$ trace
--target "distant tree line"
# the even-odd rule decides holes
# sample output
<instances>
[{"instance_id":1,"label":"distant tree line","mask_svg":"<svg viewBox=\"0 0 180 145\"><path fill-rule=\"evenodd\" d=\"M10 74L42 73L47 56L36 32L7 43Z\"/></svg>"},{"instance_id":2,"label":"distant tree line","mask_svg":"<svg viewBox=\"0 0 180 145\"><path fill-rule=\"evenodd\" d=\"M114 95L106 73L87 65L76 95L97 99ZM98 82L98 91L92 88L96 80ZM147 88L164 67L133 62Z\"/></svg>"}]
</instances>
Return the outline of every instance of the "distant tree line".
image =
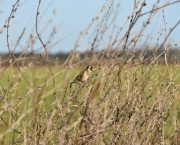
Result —
<instances>
[{"instance_id":1,"label":"distant tree line","mask_svg":"<svg viewBox=\"0 0 180 145\"><path fill-rule=\"evenodd\" d=\"M169 64L179 64L180 62L180 48L172 48L174 49L169 49L166 51L162 49L144 49L146 50L139 49L131 51L124 52L116 50L108 50L92 52L88 51L81 53L83 52L72 52L64 53L66 52L53 53L49 53L48 55L51 65L59 65L63 64L70 55L70 54L75 53L72 55L75 55L74 61L78 61L82 60L87 57L94 55L99 55L97 56L103 58L103 62L109 59L113 60L114 56L112 54L116 53L116 58L125 58L130 59L131 57L132 63L135 61L142 60L141 64L149 64L153 59L157 58L158 63L163 64L165 63L165 53ZM40 53L29 53L23 54L20 52L13 54L13 59L9 53L0 53L0 65L2 66L6 66L11 64L15 64L12 62L16 61L20 66L35 65L40 65L38 66L44 65L47 63L43 58Z\"/></svg>"}]
</instances>

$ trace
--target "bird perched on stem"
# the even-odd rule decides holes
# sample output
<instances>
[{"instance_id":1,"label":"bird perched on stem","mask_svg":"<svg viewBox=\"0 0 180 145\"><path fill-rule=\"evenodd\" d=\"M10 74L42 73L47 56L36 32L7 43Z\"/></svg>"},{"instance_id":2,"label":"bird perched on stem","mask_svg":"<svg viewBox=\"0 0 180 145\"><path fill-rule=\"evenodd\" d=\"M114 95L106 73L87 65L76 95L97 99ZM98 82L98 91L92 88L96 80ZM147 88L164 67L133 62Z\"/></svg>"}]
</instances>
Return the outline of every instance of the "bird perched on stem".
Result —
<instances>
[{"instance_id":1,"label":"bird perched on stem","mask_svg":"<svg viewBox=\"0 0 180 145\"><path fill-rule=\"evenodd\" d=\"M92 69L93 69L91 65L88 65L84 70L80 72L73 82L71 82L70 87L71 88L73 83L78 83L79 84L87 82L91 76L93 71Z\"/></svg>"}]
</instances>

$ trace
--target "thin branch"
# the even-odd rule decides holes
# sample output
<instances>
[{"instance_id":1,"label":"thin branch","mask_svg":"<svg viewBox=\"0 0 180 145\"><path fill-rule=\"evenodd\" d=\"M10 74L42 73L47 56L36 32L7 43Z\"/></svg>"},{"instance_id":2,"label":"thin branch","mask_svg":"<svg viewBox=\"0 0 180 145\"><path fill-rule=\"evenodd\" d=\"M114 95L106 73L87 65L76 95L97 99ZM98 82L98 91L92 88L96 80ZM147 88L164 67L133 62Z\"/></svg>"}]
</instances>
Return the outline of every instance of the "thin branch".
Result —
<instances>
[{"instance_id":1,"label":"thin branch","mask_svg":"<svg viewBox=\"0 0 180 145\"><path fill-rule=\"evenodd\" d=\"M150 13L153 13L159 11L161 9L165 8L165 7L173 5L180 2L180 0L175 1L170 3L164 4L164 5L151 10L144 13L140 14L140 18L141 17Z\"/></svg>"}]
</instances>

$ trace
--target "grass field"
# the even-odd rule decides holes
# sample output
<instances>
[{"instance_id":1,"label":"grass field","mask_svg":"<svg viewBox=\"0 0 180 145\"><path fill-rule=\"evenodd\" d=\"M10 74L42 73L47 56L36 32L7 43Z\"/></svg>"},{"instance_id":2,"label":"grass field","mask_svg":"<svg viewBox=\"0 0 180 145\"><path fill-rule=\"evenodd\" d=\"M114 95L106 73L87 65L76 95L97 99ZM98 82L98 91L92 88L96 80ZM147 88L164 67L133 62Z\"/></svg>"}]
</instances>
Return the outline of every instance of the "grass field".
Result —
<instances>
[{"instance_id":1,"label":"grass field","mask_svg":"<svg viewBox=\"0 0 180 145\"><path fill-rule=\"evenodd\" d=\"M24 68L20 71L15 68L10 68L4 71L1 67L0 86L0 144L88 144L144 144L180 144L180 65L172 65L168 66L162 65L142 65L134 67L125 66L121 69L108 67L96 67L91 79L85 84L79 85L74 83L70 90L70 84L82 68L76 67L71 69L67 69L60 67L52 67L53 74L57 74L53 78L47 67Z\"/></svg>"}]
</instances>

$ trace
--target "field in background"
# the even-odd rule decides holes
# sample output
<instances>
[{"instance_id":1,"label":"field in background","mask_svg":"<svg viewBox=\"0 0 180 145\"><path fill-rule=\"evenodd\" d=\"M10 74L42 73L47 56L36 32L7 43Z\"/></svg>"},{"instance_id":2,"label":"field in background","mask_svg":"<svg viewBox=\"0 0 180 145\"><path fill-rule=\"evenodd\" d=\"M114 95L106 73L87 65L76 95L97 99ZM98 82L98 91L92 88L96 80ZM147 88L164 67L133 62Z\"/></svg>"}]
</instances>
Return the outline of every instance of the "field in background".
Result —
<instances>
[{"instance_id":1,"label":"field in background","mask_svg":"<svg viewBox=\"0 0 180 145\"><path fill-rule=\"evenodd\" d=\"M74 84L70 90L69 86L70 84L82 68L76 67L72 68L52 67L52 71L56 76L52 78L47 67L23 68L20 75L18 68L10 68L1 75L0 88L0 109L1 122L0 127L0 144L77 144L87 143L94 144L128 144L133 142L133 144L158 144L161 142L168 144L175 144L180 142L180 132L179 128L180 120L180 85L177 83L180 82L180 65L141 65L133 67L126 65L120 69L117 67L95 67L94 73L92 79L86 84L80 85ZM0 68L2 73L4 68Z\"/></svg>"}]
</instances>

